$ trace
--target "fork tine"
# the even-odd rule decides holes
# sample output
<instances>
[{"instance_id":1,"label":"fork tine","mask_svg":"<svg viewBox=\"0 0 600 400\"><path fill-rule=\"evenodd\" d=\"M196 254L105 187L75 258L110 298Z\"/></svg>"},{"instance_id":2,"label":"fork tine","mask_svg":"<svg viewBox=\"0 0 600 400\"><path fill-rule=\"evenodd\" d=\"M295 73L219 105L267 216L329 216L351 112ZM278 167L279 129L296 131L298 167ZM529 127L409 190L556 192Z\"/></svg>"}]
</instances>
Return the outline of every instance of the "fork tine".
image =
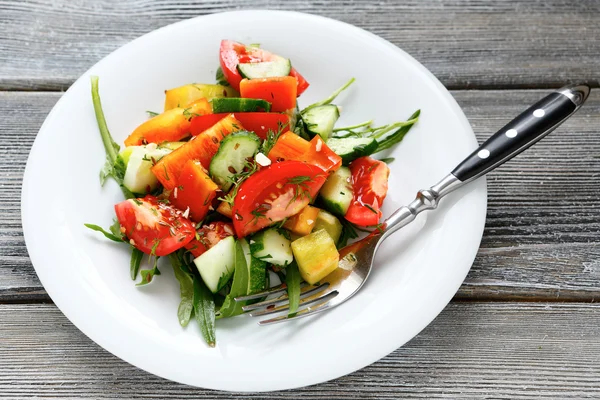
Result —
<instances>
[{"instance_id":1,"label":"fork tine","mask_svg":"<svg viewBox=\"0 0 600 400\"><path fill-rule=\"evenodd\" d=\"M289 299L285 293L284 295L277 298L249 305L243 306L242 309L244 311L249 311L265 307L276 306L276 307L289 304ZM321 285L310 289L305 291L300 294L300 299L302 299L318 293L324 290L329 287L329 283L327 281Z\"/></svg>"},{"instance_id":2,"label":"fork tine","mask_svg":"<svg viewBox=\"0 0 600 400\"><path fill-rule=\"evenodd\" d=\"M328 293L326 295L313 299L307 300L303 302L300 302L299 308L300 310L308 307L316 303L320 304L321 303L328 301L337 296L340 293L336 290ZM255 317L285 312L289 311L289 303L288 305L264 310L256 311L249 313L250 316Z\"/></svg>"},{"instance_id":3,"label":"fork tine","mask_svg":"<svg viewBox=\"0 0 600 400\"><path fill-rule=\"evenodd\" d=\"M237 302L251 300L264 297L271 295L282 294L287 292L287 284L283 283L279 285L258 293L243 296L242 295L233 299ZM307 286L306 282L301 283L301 289Z\"/></svg>"},{"instance_id":4,"label":"fork tine","mask_svg":"<svg viewBox=\"0 0 600 400\"><path fill-rule=\"evenodd\" d=\"M309 307L302 310L298 312L292 317L285 315L269 319L259 321L258 324L261 326L267 325L271 325L283 322L302 318L316 314L326 310L330 308L329 302L329 298L327 301L314 307Z\"/></svg>"}]
</instances>

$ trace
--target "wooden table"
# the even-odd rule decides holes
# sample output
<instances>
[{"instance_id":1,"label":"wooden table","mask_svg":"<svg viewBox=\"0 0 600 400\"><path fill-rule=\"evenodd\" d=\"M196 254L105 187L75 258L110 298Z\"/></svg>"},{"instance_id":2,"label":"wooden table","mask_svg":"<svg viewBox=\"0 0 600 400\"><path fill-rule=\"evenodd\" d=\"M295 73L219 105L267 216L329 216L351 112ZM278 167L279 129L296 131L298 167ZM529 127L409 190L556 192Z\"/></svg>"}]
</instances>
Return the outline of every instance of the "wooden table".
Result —
<instances>
[{"instance_id":1,"label":"wooden table","mask_svg":"<svg viewBox=\"0 0 600 400\"><path fill-rule=\"evenodd\" d=\"M140 35L173 22L203 14L241 8L279 8L318 14L349 22L388 39L417 58L447 86L463 108L481 141L541 96L569 81L585 81L596 87L600 63L600 2L589 0L502 1L460 0L349 1L263 0L246 1L100 0L5 0L0 3L0 399L32 397L57 398L239 398L243 396L202 390L166 381L131 366L101 349L72 325L53 304L36 277L23 240L20 212L21 183L28 153L43 120L66 88L84 71L108 53ZM489 206L484 237L472 270L453 301L432 324L408 344L376 363L340 379L299 390L271 393L268 398L358 399L371 398L484 398L505 399L600 398L600 307L593 302L600 293L600 113L600 90L596 90L579 113L548 138L489 177ZM243 398L265 398L259 393Z\"/></svg>"}]
</instances>

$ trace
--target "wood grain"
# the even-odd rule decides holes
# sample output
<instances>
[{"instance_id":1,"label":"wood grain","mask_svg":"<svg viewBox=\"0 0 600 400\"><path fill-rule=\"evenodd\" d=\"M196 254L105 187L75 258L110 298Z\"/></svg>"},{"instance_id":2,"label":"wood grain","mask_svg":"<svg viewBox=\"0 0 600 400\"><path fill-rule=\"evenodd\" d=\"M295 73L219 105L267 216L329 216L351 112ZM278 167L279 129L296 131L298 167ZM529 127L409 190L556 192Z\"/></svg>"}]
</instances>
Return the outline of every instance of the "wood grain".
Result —
<instances>
[{"instance_id":1,"label":"wood grain","mask_svg":"<svg viewBox=\"0 0 600 400\"><path fill-rule=\"evenodd\" d=\"M600 294L600 188L597 182L600 175L600 137L596 132L600 122L600 93L593 91L587 105L557 131L529 150L489 176L489 209L482 245L472 270L456 296L460 299L529 299L553 301L594 301ZM61 95L54 93L27 93L5 92L0 94L0 268L0 301L49 301L30 263L23 239L20 218L20 192L22 176L30 147L45 116ZM547 92L542 90L504 91L454 91L454 95L465 111L481 141Z\"/></svg>"},{"instance_id":2,"label":"wood grain","mask_svg":"<svg viewBox=\"0 0 600 400\"><path fill-rule=\"evenodd\" d=\"M0 400L21 399L30 397L52 399L108 398L185 399L283 399L310 398L315 400L348 399L448 398L463 399L579 399L600 397L600 305L576 304L487 303L453 303L427 328L409 343L378 362L357 372L330 382L297 390L260 394L225 393L199 389L169 382L133 367L100 348L81 333L52 305L0 305Z\"/></svg>"},{"instance_id":3,"label":"wood grain","mask_svg":"<svg viewBox=\"0 0 600 400\"><path fill-rule=\"evenodd\" d=\"M267 0L216 1L168 0L155 1L75 0L5 0L0 2L0 90L64 90L81 74L104 56L138 36L168 24L199 15L230 10L267 8L291 10L322 15L344 21L366 29L390 41L408 52L424 64L446 85L452 88L526 88L559 86L567 80L590 81L597 85L597 67L600 63L600 3L594 0L565 1L557 0L526 2L511 0L500 2L488 2L477 0L457 0L450 2L431 0L392 1L348 0L315 1L293 0L284 2Z\"/></svg>"}]
</instances>

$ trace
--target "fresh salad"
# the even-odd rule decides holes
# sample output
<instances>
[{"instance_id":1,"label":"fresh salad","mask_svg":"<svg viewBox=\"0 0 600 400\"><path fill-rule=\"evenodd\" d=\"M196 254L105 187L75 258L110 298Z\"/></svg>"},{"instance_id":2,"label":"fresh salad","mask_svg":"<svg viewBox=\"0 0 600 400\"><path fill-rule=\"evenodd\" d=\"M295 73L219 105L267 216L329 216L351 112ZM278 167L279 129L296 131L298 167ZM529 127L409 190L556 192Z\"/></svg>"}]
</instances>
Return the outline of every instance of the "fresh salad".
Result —
<instances>
[{"instance_id":1,"label":"fresh salad","mask_svg":"<svg viewBox=\"0 0 600 400\"><path fill-rule=\"evenodd\" d=\"M324 100L301 108L296 100L310 85L288 59L256 46L223 39L220 46L220 66L216 75L217 83L191 84L166 90L164 110L160 113L152 112L125 140L123 149L111 138L101 106L97 77L92 77L92 99L107 158L100 175L102 185L110 177L120 185L126 200L115 205L116 219L108 231L92 223L85 225L114 241L128 245L131 249L130 274L138 286L147 285L160 274L158 258L167 257L180 286L181 300L176 314L182 327L195 318L208 345L215 346L215 320L240 315L245 302L236 302L233 298L263 291L269 287L285 282L290 300L289 314L298 312L302 280L313 286L338 267L339 249L358 236L356 230L377 227L382 216L381 208L387 193L390 160L370 157L399 143L419 118L418 110L405 121L379 126L368 121L345 127L335 127L342 108L333 103L338 95L353 83L353 78Z\"/></svg>"}]
</instances>

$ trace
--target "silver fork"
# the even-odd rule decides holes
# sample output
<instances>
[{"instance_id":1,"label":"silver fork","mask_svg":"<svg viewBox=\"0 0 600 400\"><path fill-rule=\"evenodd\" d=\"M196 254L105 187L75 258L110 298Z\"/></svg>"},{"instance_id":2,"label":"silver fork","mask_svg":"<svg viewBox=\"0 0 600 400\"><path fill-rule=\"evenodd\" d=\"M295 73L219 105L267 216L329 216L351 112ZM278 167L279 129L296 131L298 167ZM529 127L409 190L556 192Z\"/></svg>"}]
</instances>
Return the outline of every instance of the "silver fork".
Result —
<instances>
[{"instance_id":1,"label":"silver fork","mask_svg":"<svg viewBox=\"0 0 600 400\"><path fill-rule=\"evenodd\" d=\"M343 303L353 296L365 283L373 267L374 256L381 243L392 234L414 220L420 212L436 208L440 199L454 190L486 174L537 142L557 127L579 109L588 97L590 90L589 86L582 84L564 87L548 95L519 115L486 141L463 161L449 174L431 188L419 191L415 199L409 205L401 207L385 220L380 229L374 231L365 238L341 249L339 267L316 286L302 284L301 301L297 313L290 315L284 315L259 321L259 326L302 318L328 310ZM271 296L277 297L242 307L254 317L287 313L289 309L289 300L287 296L287 287L285 283L266 291L234 299L238 301L246 301Z\"/></svg>"}]
</instances>

